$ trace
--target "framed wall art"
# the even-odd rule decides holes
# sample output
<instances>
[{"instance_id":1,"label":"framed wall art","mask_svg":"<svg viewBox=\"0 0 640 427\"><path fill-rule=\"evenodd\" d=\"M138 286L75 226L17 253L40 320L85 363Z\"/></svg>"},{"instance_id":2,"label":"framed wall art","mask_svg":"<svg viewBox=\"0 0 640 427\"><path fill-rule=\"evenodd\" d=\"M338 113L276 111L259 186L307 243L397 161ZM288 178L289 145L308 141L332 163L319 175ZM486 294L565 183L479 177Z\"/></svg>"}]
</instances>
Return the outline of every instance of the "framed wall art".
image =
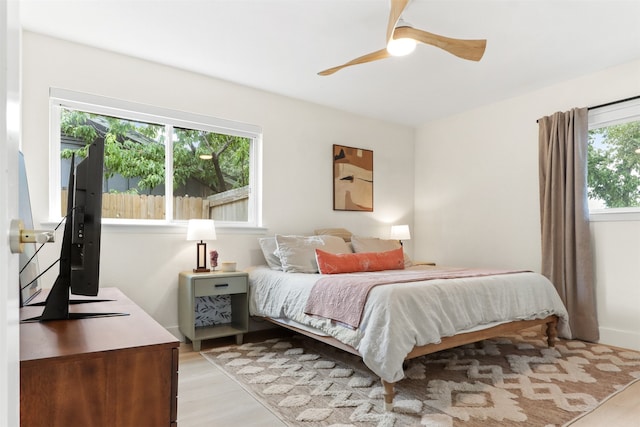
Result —
<instances>
[{"instance_id":1,"label":"framed wall art","mask_svg":"<svg viewBox=\"0 0 640 427\"><path fill-rule=\"evenodd\" d=\"M333 166L334 196L333 209L345 211L358 211L373 212L373 151L333 144Z\"/></svg>"}]
</instances>

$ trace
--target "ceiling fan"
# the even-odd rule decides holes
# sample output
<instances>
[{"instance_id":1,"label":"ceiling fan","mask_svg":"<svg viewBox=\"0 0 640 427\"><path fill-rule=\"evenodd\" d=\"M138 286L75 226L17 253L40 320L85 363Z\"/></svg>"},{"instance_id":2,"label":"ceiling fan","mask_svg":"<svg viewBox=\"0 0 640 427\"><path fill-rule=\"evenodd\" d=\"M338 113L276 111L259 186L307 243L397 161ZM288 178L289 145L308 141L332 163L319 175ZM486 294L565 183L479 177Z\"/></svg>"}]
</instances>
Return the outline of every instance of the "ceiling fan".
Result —
<instances>
[{"instance_id":1,"label":"ceiling fan","mask_svg":"<svg viewBox=\"0 0 640 427\"><path fill-rule=\"evenodd\" d=\"M412 52L417 42L435 46L463 59L475 61L479 61L483 56L486 45L486 40L468 40L451 38L431 33L411 27L400 18L410 0L391 0L390 14L386 34L387 47L383 49L364 55L341 65L324 70L317 74L324 76L330 75L346 67L383 59L393 56L401 56Z\"/></svg>"}]
</instances>

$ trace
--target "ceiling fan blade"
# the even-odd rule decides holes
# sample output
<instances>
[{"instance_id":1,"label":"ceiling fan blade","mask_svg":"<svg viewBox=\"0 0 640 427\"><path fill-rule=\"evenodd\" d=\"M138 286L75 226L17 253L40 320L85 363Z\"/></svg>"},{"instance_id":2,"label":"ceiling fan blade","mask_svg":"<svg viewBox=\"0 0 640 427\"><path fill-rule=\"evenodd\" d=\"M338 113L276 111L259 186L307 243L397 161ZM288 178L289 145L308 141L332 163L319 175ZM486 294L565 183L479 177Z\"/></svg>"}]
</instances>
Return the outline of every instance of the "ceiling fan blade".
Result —
<instances>
[{"instance_id":1,"label":"ceiling fan blade","mask_svg":"<svg viewBox=\"0 0 640 427\"><path fill-rule=\"evenodd\" d=\"M344 68L349 66L361 64L378 60L384 59L391 56L386 49L384 49L367 54L352 60L344 64L319 72L318 75L325 76L330 75Z\"/></svg>"},{"instance_id":2,"label":"ceiling fan blade","mask_svg":"<svg viewBox=\"0 0 640 427\"><path fill-rule=\"evenodd\" d=\"M387 45L392 38L395 27L402 13L406 7L410 0L391 0L390 14L387 29L386 40Z\"/></svg>"},{"instance_id":3,"label":"ceiling fan blade","mask_svg":"<svg viewBox=\"0 0 640 427\"><path fill-rule=\"evenodd\" d=\"M393 34L394 39L401 38L411 38L422 43L435 46L463 59L478 61L482 58L486 47L486 40L473 40L455 39L446 37L431 33L411 27L405 26L396 28Z\"/></svg>"}]
</instances>

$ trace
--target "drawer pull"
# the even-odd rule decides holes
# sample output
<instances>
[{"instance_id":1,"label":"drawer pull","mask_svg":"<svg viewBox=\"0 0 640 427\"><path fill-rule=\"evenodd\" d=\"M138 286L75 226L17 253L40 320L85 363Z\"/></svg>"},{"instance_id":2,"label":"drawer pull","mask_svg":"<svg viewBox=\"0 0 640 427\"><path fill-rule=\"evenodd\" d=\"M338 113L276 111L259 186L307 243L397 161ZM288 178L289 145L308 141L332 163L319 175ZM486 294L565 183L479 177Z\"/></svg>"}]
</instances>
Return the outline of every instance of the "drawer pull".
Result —
<instances>
[{"instance_id":1,"label":"drawer pull","mask_svg":"<svg viewBox=\"0 0 640 427\"><path fill-rule=\"evenodd\" d=\"M227 283L223 283L225 284L215 284L215 287L218 288L228 287L230 285Z\"/></svg>"}]
</instances>

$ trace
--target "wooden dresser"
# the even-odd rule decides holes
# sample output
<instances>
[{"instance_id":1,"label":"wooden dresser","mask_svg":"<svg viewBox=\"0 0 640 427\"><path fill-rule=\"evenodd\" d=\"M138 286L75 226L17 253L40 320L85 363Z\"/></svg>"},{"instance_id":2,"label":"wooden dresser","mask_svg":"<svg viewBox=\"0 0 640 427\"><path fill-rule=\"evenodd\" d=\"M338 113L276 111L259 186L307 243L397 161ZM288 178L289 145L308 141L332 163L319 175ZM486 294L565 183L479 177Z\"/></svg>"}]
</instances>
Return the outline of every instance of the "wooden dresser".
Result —
<instances>
[{"instance_id":1,"label":"wooden dresser","mask_svg":"<svg viewBox=\"0 0 640 427\"><path fill-rule=\"evenodd\" d=\"M100 289L98 298L111 299L115 301L71 305L70 312L125 312L127 316L93 318L89 319L26 323L20 324L20 427L67 427L71 426L96 427L144 427L177 426L177 376L179 348L179 341L116 288ZM21 320L39 315L43 307L22 307L20 311Z\"/></svg>"}]
</instances>

